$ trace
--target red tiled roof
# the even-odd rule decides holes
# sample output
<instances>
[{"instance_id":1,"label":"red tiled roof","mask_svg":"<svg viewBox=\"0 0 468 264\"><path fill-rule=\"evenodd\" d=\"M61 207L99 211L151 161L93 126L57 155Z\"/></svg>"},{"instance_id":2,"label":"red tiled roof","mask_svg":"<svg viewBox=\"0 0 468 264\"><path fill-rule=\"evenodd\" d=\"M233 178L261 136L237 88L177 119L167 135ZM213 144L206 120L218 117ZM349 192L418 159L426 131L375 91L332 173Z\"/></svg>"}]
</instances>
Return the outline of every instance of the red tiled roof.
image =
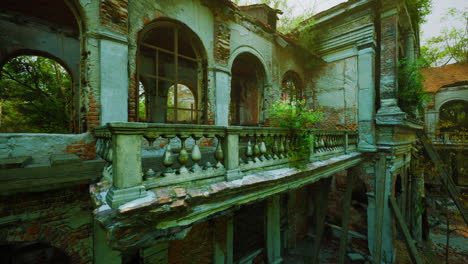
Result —
<instances>
[{"instance_id":1,"label":"red tiled roof","mask_svg":"<svg viewBox=\"0 0 468 264\"><path fill-rule=\"evenodd\" d=\"M442 87L446 85L455 84L453 83L468 81L468 63L463 64L451 64L439 67L429 68L422 69L422 73L425 78L424 83L424 89L426 92L435 93Z\"/></svg>"}]
</instances>

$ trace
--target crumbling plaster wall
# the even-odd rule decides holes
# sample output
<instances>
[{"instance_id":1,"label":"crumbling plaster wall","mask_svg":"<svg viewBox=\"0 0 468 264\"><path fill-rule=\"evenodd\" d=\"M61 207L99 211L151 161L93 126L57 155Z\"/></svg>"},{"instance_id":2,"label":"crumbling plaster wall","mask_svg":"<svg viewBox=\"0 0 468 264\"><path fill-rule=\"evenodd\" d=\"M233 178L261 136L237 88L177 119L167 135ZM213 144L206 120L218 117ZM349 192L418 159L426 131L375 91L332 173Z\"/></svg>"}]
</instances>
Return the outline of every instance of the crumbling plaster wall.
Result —
<instances>
[{"instance_id":1,"label":"crumbling plaster wall","mask_svg":"<svg viewBox=\"0 0 468 264\"><path fill-rule=\"evenodd\" d=\"M333 126L351 129L356 129L358 121L358 85L357 56L353 56L336 61L332 61L321 67L320 72L315 80L315 87L317 102L323 109L326 114L322 126L330 128L335 127Z\"/></svg>"}]
</instances>

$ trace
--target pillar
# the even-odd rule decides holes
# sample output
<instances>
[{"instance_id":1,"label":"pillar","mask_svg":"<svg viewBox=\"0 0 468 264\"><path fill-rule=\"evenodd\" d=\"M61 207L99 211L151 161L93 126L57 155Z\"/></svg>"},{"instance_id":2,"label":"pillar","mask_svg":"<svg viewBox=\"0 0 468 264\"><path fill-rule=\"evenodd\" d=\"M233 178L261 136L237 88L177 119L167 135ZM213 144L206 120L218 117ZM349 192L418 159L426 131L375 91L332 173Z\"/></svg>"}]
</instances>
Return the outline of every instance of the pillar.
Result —
<instances>
[{"instance_id":1,"label":"pillar","mask_svg":"<svg viewBox=\"0 0 468 264\"><path fill-rule=\"evenodd\" d=\"M112 37L107 35L99 41L100 49L100 83L101 119L101 125L111 122L128 122L128 90L129 86L128 69L128 44L126 38L112 35Z\"/></svg>"},{"instance_id":2,"label":"pillar","mask_svg":"<svg viewBox=\"0 0 468 264\"><path fill-rule=\"evenodd\" d=\"M399 123L406 118L406 114L399 108L398 103L398 41L399 37L398 26L398 2L390 1L384 1L384 2L380 16L380 32L381 36L380 49L380 108L377 113L377 124L395 124Z\"/></svg>"},{"instance_id":3,"label":"pillar","mask_svg":"<svg viewBox=\"0 0 468 264\"><path fill-rule=\"evenodd\" d=\"M281 241L280 218L280 195L276 195L272 197L267 201L267 216L266 220L267 228L267 235L266 233L267 241L267 248L268 264L282 263L281 254Z\"/></svg>"},{"instance_id":4,"label":"pillar","mask_svg":"<svg viewBox=\"0 0 468 264\"><path fill-rule=\"evenodd\" d=\"M359 85L358 102L359 130L359 137L358 150L365 152L376 152L375 137L375 126L374 122L375 118L375 45L373 41L359 47L358 58L358 81Z\"/></svg>"},{"instance_id":5,"label":"pillar","mask_svg":"<svg viewBox=\"0 0 468 264\"><path fill-rule=\"evenodd\" d=\"M93 247L94 263L97 264L122 264L122 256L121 252L112 249L109 245L107 239L107 235L105 229L97 222L95 222L93 227L94 231L93 233L94 237Z\"/></svg>"},{"instance_id":6,"label":"pillar","mask_svg":"<svg viewBox=\"0 0 468 264\"><path fill-rule=\"evenodd\" d=\"M112 208L117 207L125 203L145 196L146 192L144 187L142 184L143 177L141 157L142 145L142 139L144 130L148 125L141 123L108 123L108 127L112 134L112 162L113 184L106 197L108 203Z\"/></svg>"},{"instance_id":7,"label":"pillar","mask_svg":"<svg viewBox=\"0 0 468 264\"><path fill-rule=\"evenodd\" d=\"M242 178L242 174L239 168L239 127L228 127L226 131L226 136L223 143L224 145L223 149L224 151L224 164L226 168L226 181L230 181Z\"/></svg>"},{"instance_id":8,"label":"pillar","mask_svg":"<svg viewBox=\"0 0 468 264\"><path fill-rule=\"evenodd\" d=\"M233 218L232 213L231 215L220 217L214 220L214 249L213 264L233 264Z\"/></svg>"},{"instance_id":9,"label":"pillar","mask_svg":"<svg viewBox=\"0 0 468 264\"><path fill-rule=\"evenodd\" d=\"M211 69L214 80L215 90L215 98L214 102L215 104L215 125L224 126L228 126L229 112L230 97L231 85L231 72L224 68L219 67L217 68L213 68Z\"/></svg>"}]
</instances>

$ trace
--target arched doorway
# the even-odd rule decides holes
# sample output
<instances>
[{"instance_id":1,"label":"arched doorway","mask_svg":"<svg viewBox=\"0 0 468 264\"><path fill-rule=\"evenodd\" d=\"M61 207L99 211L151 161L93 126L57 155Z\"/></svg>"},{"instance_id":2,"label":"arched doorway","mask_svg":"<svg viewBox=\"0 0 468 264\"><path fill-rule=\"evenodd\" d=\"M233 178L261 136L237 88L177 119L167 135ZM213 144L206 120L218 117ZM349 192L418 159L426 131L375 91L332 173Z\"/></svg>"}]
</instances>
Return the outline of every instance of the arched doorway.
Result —
<instances>
[{"instance_id":1,"label":"arched doorway","mask_svg":"<svg viewBox=\"0 0 468 264\"><path fill-rule=\"evenodd\" d=\"M263 121L263 117L262 113L263 109L263 88L265 84L265 70L260 60L250 53L242 53L234 59L231 71L232 75L231 82L231 90L230 113L229 119L231 125L256 126Z\"/></svg>"},{"instance_id":2,"label":"arched doorway","mask_svg":"<svg viewBox=\"0 0 468 264\"><path fill-rule=\"evenodd\" d=\"M5 0L0 3L1 14L0 21L0 31L3 35L0 45L0 70L5 69L5 65L21 57L21 61L25 64L24 56L31 56L29 62L43 56L47 59L37 61L54 68L56 63L66 70L72 83L69 88L71 95L70 104L71 108L69 115L70 126L65 130L57 129L55 122L50 123L52 128L43 129L38 131L34 128L30 130L22 130L21 132L70 133L77 133L86 130L86 109L80 107L81 59L81 44L84 40L80 38L84 23L80 16L79 4L74 0L23 0L19 1L13 0ZM16 68L16 72L21 72L32 75L26 71L27 67ZM10 127L11 132L20 132L16 127ZM38 123L45 124L48 120L43 120ZM41 112L45 108L41 108L36 111ZM43 92L37 91L38 96ZM53 61L49 63L49 59Z\"/></svg>"},{"instance_id":3,"label":"arched doorway","mask_svg":"<svg viewBox=\"0 0 468 264\"><path fill-rule=\"evenodd\" d=\"M140 33L138 55L138 66L137 73L140 83L139 96L144 95L144 100L139 100L139 109L144 108L146 113L140 113L139 121L165 123L201 123L203 118L202 114L204 110L202 100L205 94L206 72L205 54L201 42L195 34L186 26L174 21L163 20L155 22L149 25Z\"/></svg>"}]
</instances>

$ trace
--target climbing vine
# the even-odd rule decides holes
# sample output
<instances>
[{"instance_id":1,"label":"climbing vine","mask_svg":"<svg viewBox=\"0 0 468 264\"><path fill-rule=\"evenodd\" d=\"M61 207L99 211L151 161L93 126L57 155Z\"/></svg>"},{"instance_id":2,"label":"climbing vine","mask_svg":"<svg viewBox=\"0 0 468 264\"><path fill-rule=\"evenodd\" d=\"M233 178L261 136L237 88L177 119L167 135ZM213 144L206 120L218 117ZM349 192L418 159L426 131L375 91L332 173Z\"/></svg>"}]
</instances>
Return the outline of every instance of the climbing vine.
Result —
<instances>
[{"instance_id":1,"label":"climbing vine","mask_svg":"<svg viewBox=\"0 0 468 264\"><path fill-rule=\"evenodd\" d=\"M425 106L429 99L428 93L424 91L424 87L423 82L424 78L420 70L423 63L421 60L416 60L413 62L408 61L407 59L404 59L399 62L399 86L398 93L399 105L403 111L404 111L409 115L414 118L421 118Z\"/></svg>"}]
</instances>

